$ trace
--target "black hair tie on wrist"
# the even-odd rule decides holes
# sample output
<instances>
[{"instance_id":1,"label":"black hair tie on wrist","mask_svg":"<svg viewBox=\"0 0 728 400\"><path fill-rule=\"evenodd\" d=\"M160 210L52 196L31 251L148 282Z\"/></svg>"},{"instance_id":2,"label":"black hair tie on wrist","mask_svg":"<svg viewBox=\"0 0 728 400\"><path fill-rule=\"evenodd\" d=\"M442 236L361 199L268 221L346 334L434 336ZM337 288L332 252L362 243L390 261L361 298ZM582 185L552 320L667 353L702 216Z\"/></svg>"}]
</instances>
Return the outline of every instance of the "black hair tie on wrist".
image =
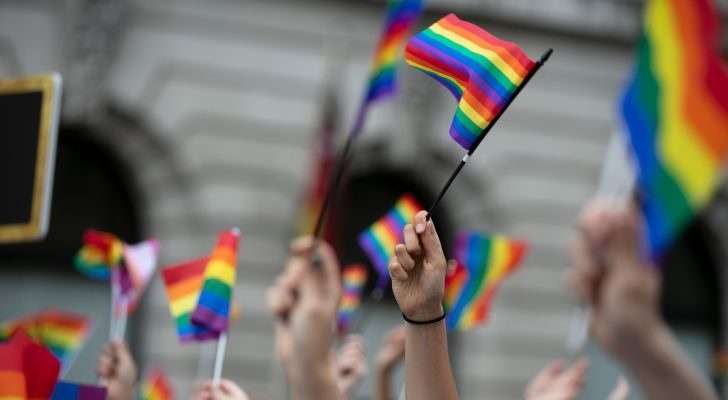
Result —
<instances>
[{"instance_id":1,"label":"black hair tie on wrist","mask_svg":"<svg viewBox=\"0 0 728 400\"><path fill-rule=\"evenodd\" d=\"M446 317L446 312L442 312L444 313L440 316L436 318L430 320L422 321L410 320L403 312L402 315L403 319L408 323L418 325L424 325L436 323L442 320Z\"/></svg>"}]
</instances>

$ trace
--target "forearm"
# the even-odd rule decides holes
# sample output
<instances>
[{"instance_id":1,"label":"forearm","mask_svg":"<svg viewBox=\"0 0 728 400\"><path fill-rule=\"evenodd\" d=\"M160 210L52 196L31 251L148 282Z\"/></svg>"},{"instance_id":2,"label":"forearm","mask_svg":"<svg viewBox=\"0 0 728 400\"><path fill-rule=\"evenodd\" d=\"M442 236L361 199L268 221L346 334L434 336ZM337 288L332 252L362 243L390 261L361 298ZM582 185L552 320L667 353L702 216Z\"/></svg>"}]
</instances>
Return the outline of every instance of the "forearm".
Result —
<instances>
[{"instance_id":1,"label":"forearm","mask_svg":"<svg viewBox=\"0 0 728 400\"><path fill-rule=\"evenodd\" d=\"M628 369L634 374L647 398L651 399L668 400L692 399L697 400L715 400L719 399L704 377L702 377L692 365L669 332L666 327L660 327L644 343L620 357Z\"/></svg>"},{"instance_id":2,"label":"forearm","mask_svg":"<svg viewBox=\"0 0 728 400\"><path fill-rule=\"evenodd\" d=\"M291 389L291 398L297 400L343 400L343 397L339 391L332 373L332 367L329 362L324 362L305 365L301 365L297 367L289 373L289 381Z\"/></svg>"},{"instance_id":3,"label":"forearm","mask_svg":"<svg viewBox=\"0 0 728 400\"><path fill-rule=\"evenodd\" d=\"M405 390L407 399L429 400L449 400L458 399L448 355L445 322L443 320L433 324L421 325L406 324L405 355Z\"/></svg>"},{"instance_id":4,"label":"forearm","mask_svg":"<svg viewBox=\"0 0 728 400\"><path fill-rule=\"evenodd\" d=\"M391 371L384 369L378 369L378 372L376 376L376 380L374 392L373 400L392 400L391 395Z\"/></svg>"}]
</instances>

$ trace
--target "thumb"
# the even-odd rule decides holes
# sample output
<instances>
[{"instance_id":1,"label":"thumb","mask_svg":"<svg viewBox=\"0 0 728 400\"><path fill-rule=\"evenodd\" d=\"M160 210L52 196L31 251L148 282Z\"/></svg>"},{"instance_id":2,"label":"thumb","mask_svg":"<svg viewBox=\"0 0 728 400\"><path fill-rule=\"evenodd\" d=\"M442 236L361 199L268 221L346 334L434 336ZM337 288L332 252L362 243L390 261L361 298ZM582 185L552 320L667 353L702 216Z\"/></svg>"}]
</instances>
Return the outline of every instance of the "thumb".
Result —
<instances>
[{"instance_id":1,"label":"thumb","mask_svg":"<svg viewBox=\"0 0 728 400\"><path fill-rule=\"evenodd\" d=\"M616 268L629 268L640 264L642 257L640 242L639 215L634 206L628 206L628 208L615 213L612 217L614 218L613 224L614 228L609 249L610 253L610 258L614 263Z\"/></svg>"},{"instance_id":2,"label":"thumb","mask_svg":"<svg viewBox=\"0 0 728 400\"><path fill-rule=\"evenodd\" d=\"M444 256L440 241L433 222L432 220L427 221L427 212L423 210L417 213L414 218L414 222L416 233L418 233L426 258L431 261L440 259L443 260L442 264L445 265Z\"/></svg>"}]
</instances>

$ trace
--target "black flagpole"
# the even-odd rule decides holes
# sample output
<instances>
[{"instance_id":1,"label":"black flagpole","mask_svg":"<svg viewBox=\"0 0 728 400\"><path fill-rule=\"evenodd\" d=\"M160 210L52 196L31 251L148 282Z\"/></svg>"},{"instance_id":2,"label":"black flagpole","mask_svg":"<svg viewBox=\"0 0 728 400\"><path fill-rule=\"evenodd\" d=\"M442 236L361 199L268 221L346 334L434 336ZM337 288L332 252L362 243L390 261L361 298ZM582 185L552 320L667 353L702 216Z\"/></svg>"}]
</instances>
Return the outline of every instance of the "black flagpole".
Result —
<instances>
[{"instance_id":1,"label":"black flagpole","mask_svg":"<svg viewBox=\"0 0 728 400\"><path fill-rule=\"evenodd\" d=\"M550 47L541 57L534 67L529 72L521 84L517 87L515 91L501 111L485 129L482 133L476 140L462 159L457 167L453 172L428 211L427 218L429 220L447 191L470 157L488 133L497 122L517 96L541 67L548 60L554 50Z\"/></svg>"}]
</instances>

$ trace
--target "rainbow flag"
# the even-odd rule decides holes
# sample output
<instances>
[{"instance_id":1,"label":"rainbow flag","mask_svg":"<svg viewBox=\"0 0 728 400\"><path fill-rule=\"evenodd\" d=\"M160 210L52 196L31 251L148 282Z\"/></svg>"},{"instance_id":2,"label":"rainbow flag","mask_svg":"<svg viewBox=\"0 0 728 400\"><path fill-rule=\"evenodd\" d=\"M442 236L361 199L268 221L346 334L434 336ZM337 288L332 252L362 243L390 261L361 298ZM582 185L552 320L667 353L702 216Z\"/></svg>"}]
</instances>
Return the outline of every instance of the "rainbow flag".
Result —
<instances>
[{"instance_id":1,"label":"rainbow flag","mask_svg":"<svg viewBox=\"0 0 728 400\"><path fill-rule=\"evenodd\" d=\"M100 280L109 280L111 276L111 269L119 265L122 259L123 243L119 238L110 233L89 229L84 233L83 240L84 244L77 254L74 260L75 267L83 274L93 279Z\"/></svg>"},{"instance_id":2,"label":"rainbow flag","mask_svg":"<svg viewBox=\"0 0 728 400\"><path fill-rule=\"evenodd\" d=\"M468 275L467 270L458 261L454 270L448 272L445 279L445 292L443 300L443 305L446 312L453 308L467 281Z\"/></svg>"},{"instance_id":3,"label":"rainbow flag","mask_svg":"<svg viewBox=\"0 0 728 400\"><path fill-rule=\"evenodd\" d=\"M36 341L50 350L61 362L64 371L69 368L73 360L87 340L92 330L92 325L90 321L86 316L55 309L49 309L41 312L37 315L36 320L37 331L40 333L40 337Z\"/></svg>"},{"instance_id":4,"label":"rainbow flag","mask_svg":"<svg viewBox=\"0 0 728 400\"><path fill-rule=\"evenodd\" d=\"M426 73L443 85L455 96L459 103L450 128L450 136L465 149L470 150L486 128L502 111L523 81L529 74L536 64L514 43L502 41L484 30L472 24L461 20L453 14L449 14L411 39L407 45L405 58L408 64Z\"/></svg>"},{"instance_id":5,"label":"rainbow flag","mask_svg":"<svg viewBox=\"0 0 728 400\"><path fill-rule=\"evenodd\" d=\"M191 316L191 321L195 324L206 327L217 332L223 332L227 330L229 319L231 299L235 284L238 242L240 234L236 228L228 231L221 232L216 245L205 268L203 285L195 308Z\"/></svg>"},{"instance_id":6,"label":"rainbow flag","mask_svg":"<svg viewBox=\"0 0 728 400\"><path fill-rule=\"evenodd\" d=\"M403 230L405 225L412 222L415 214L423 208L411 194L404 194L396 203L391 211L390 211L358 236L358 242L370 259L377 271L378 275L376 287L383 290L389 282L388 264L390 259L394 253L394 248L396 244L403 243Z\"/></svg>"},{"instance_id":7,"label":"rainbow flag","mask_svg":"<svg viewBox=\"0 0 728 400\"><path fill-rule=\"evenodd\" d=\"M44 347L35 343L23 330L17 330L6 342L0 343L0 400L38 400L50 398L59 375L60 369L60 362Z\"/></svg>"},{"instance_id":8,"label":"rainbow flag","mask_svg":"<svg viewBox=\"0 0 728 400\"><path fill-rule=\"evenodd\" d=\"M174 392L170 383L164 371L156 367L149 370L145 377L140 389L140 400L169 400L174 399Z\"/></svg>"},{"instance_id":9,"label":"rainbow flag","mask_svg":"<svg viewBox=\"0 0 728 400\"><path fill-rule=\"evenodd\" d=\"M105 387L95 386L69 382L59 381L56 385L51 400L107 400L107 390Z\"/></svg>"},{"instance_id":10,"label":"rainbow flag","mask_svg":"<svg viewBox=\"0 0 728 400\"><path fill-rule=\"evenodd\" d=\"M49 309L15 320L4 322L1 326L2 335L0 335L0 340L6 340L18 330L24 331L34 342L47 348L60 361L64 372L68 369L76 356L90 335L92 328L92 324L86 316L56 309Z\"/></svg>"},{"instance_id":11,"label":"rainbow flag","mask_svg":"<svg viewBox=\"0 0 728 400\"><path fill-rule=\"evenodd\" d=\"M721 57L721 19L716 6L707 0L652 0L647 3L635 70L627 85L621 107L624 122L638 167L639 199L646 224L650 255L657 262L690 220L709 203L723 176L728 146L728 67Z\"/></svg>"},{"instance_id":12,"label":"rainbow flag","mask_svg":"<svg viewBox=\"0 0 728 400\"><path fill-rule=\"evenodd\" d=\"M157 265L159 254L159 242L155 239L150 239L134 245L123 244L123 258L120 264L120 268L116 268L112 274L112 282L119 289L115 292L114 303L117 316L126 311L127 316L132 314L137 307L143 293L153 276ZM122 299L126 299L126 310L123 309Z\"/></svg>"},{"instance_id":13,"label":"rainbow flag","mask_svg":"<svg viewBox=\"0 0 728 400\"><path fill-rule=\"evenodd\" d=\"M372 59L369 77L369 84L366 96L366 104L393 94L396 90L395 81L396 69L401 56L400 53L405 41L408 37L412 27L420 16L423 6L423 0L389 0L387 7L383 30Z\"/></svg>"},{"instance_id":14,"label":"rainbow flag","mask_svg":"<svg viewBox=\"0 0 728 400\"><path fill-rule=\"evenodd\" d=\"M447 316L447 329L467 330L487 321L489 307L500 284L517 269L523 259L528 247L526 242L518 240L512 240L501 235L491 235L474 232L466 232L458 235L456 239L455 259L467 269L468 278L459 296Z\"/></svg>"},{"instance_id":15,"label":"rainbow flag","mask_svg":"<svg viewBox=\"0 0 728 400\"><path fill-rule=\"evenodd\" d=\"M179 340L183 342L217 339L220 333L203 326L199 326L192 324L190 317L197 304L204 278L205 269L210 257L205 257L165 268L161 270L162 277L169 304L170 312L175 323Z\"/></svg>"},{"instance_id":16,"label":"rainbow flag","mask_svg":"<svg viewBox=\"0 0 728 400\"><path fill-rule=\"evenodd\" d=\"M354 318L360 304L364 287L367 281L368 275L368 270L365 265L357 263L347 266L342 273L342 281L343 289L337 317L337 328L339 332L345 332L349 327Z\"/></svg>"}]
</instances>

